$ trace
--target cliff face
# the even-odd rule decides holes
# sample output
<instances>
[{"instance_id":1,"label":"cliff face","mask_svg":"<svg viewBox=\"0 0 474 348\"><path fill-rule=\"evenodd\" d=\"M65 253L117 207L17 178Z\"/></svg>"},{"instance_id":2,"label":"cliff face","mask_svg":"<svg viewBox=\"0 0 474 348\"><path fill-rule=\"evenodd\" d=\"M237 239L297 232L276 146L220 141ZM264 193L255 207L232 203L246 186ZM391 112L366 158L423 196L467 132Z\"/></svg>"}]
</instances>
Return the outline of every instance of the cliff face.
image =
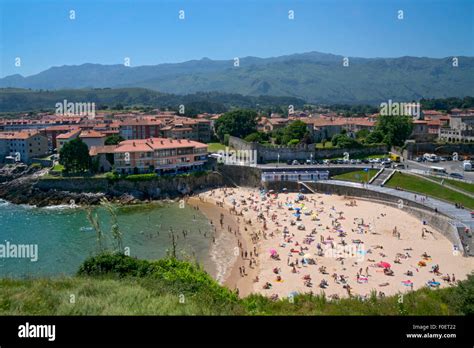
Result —
<instances>
[{"instance_id":1,"label":"cliff face","mask_svg":"<svg viewBox=\"0 0 474 348\"><path fill-rule=\"evenodd\" d=\"M14 179L6 181L0 184L0 198L4 199L16 204L29 204L39 206L66 204L74 203L79 204L99 204L100 198L105 197L125 203L132 203L137 201L180 197L202 189L219 187L224 185L224 179L221 174L213 172L200 176L178 177L157 177L150 180L140 181L133 181L124 179L114 180L109 180L105 178L82 178L78 177L64 178L43 178L37 175L24 175Z\"/></svg>"}]
</instances>

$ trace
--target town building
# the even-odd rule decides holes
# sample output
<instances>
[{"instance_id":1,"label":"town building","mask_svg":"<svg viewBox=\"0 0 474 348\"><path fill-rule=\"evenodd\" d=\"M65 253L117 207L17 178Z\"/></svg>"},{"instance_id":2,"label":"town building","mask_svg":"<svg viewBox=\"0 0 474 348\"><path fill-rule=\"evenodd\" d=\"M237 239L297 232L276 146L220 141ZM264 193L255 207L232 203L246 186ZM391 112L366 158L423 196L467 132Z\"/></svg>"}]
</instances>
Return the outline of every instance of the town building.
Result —
<instances>
[{"instance_id":1,"label":"town building","mask_svg":"<svg viewBox=\"0 0 474 348\"><path fill-rule=\"evenodd\" d=\"M114 151L114 162L115 170L121 174L125 174L155 172L159 174L176 173L186 172L201 169L207 160L207 145L192 140L161 138L149 138L145 139L126 140L120 143Z\"/></svg>"},{"instance_id":2,"label":"town building","mask_svg":"<svg viewBox=\"0 0 474 348\"><path fill-rule=\"evenodd\" d=\"M6 157L11 156L17 161L30 164L33 158L45 156L48 152L48 139L37 131L31 130L30 131L10 132L0 132L0 159L3 163Z\"/></svg>"},{"instance_id":3,"label":"town building","mask_svg":"<svg viewBox=\"0 0 474 348\"><path fill-rule=\"evenodd\" d=\"M474 112L472 113L461 113L451 114L449 124L448 126L440 127L439 139L448 142L469 142L474 141Z\"/></svg>"}]
</instances>

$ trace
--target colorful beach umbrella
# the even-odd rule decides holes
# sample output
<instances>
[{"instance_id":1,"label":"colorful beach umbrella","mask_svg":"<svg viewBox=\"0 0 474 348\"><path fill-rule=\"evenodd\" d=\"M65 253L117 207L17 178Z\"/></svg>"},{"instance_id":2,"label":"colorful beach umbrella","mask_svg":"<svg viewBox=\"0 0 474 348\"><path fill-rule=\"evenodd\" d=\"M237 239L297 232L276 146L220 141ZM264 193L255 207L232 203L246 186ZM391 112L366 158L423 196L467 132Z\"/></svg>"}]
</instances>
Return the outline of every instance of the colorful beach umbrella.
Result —
<instances>
[{"instance_id":1,"label":"colorful beach umbrella","mask_svg":"<svg viewBox=\"0 0 474 348\"><path fill-rule=\"evenodd\" d=\"M378 265L383 268L391 268L391 265L389 263L385 262L380 262Z\"/></svg>"}]
</instances>

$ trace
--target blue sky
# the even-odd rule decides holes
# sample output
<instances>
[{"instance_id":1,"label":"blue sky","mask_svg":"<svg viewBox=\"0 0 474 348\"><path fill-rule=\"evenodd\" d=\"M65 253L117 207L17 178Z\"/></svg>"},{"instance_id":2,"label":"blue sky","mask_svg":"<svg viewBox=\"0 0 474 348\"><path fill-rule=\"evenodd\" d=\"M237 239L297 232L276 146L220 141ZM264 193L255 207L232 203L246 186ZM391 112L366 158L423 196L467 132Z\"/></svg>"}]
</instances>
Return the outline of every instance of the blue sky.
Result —
<instances>
[{"instance_id":1,"label":"blue sky","mask_svg":"<svg viewBox=\"0 0 474 348\"><path fill-rule=\"evenodd\" d=\"M439 57L468 55L474 57L474 1L470 0L0 0L0 77L18 73L27 76L54 66L88 63L123 64L124 57L130 57L132 66L184 61L206 57L213 59L229 59L248 56L266 57L313 51L360 57L383 57L416 56ZM69 10L76 10L76 20L69 20ZM404 10L404 20L397 20L397 10ZM177 13L181 10L185 10L185 20L179 20ZM294 10L295 20L288 20L288 10ZM21 57L21 67L15 67L15 57Z\"/></svg>"}]
</instances>

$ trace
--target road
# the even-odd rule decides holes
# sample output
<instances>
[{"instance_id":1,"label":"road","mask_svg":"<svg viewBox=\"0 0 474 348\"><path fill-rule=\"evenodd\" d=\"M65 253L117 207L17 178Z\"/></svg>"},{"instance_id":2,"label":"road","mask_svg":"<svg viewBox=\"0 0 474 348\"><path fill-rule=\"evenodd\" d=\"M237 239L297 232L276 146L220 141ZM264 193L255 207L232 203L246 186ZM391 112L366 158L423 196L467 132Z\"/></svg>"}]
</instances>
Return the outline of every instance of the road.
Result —
<instances>
[{"instance_id":1,"label":"road","mask_svg":"<svg viewBox=\"0 0 474 348\"><path fill-rule=\"evenodd\" d=\"M463 175L465 180L474 181L474 172L465 172L462 167L463 161L453 161L435 162L437 163L429 162L418 162L410 160L404 161L405 165L409 164L408 165L408 169L412 169L427 170L432 166L441 167L445 168L448 173L452 173L454 172L459 173Z\"/></svg>"}]
</instances>

